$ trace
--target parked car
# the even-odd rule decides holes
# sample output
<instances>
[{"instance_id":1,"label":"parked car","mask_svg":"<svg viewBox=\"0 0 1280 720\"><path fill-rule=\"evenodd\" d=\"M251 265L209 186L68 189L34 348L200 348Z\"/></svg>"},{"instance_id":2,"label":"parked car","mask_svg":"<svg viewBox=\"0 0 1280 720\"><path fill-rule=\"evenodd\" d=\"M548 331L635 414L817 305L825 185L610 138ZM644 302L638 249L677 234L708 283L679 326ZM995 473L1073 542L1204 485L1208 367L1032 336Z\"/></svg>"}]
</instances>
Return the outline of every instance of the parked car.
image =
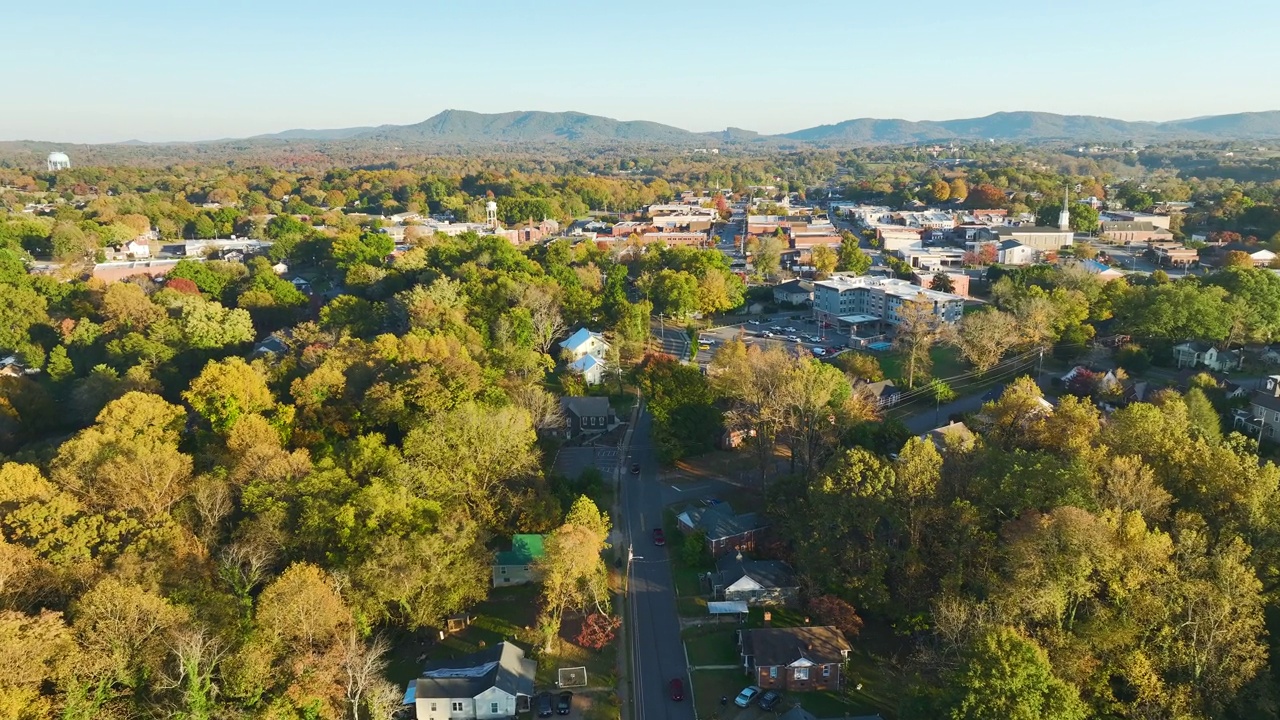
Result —
<instances>
[{"instance_id":1,"label":"parked car","mask_svg":"<svg viewBox=\"0 0 1280 720\"><path fill-rule=\"evenodd\" d=\"M554 716L553 701L551 694L547 692L543 692L538 695L536 699L537 716L541 719Z\"/></svg>"},{"instance_id":2,"label":"parked car","mask_svg":"<svg viewBox=\"0 0 1280 720\"><path fill-rule=\"evenodd\" d=\"M808 337L809 342L818 343L822 342L822 338L818 336L812 335Z\"/></svg>"},{"instance_id":3,"label":"parked car","mask_svg":"<svg viewBox=\"0 0 1280 720\"><path fill-rule=\"evenodd\" d=\"M775 335L771 332L768 331L764 331L760 333L760 337L767 338L771 338Z\"/></svg>"},{"instance_id":4,"label":"parked car","mask_svg":"<svg viewBox=\"0 0 1280 720\"><path fill-rule=\"evenodd\" d=\"M789 326L785 328L785 332L791 333L795 333L799 331L793 326Z\"/></svg>"},{"instance_id":5,"label":"parked car","mask_svg":"<svg viewBox=\"0 0 1280 720\"><path fill-rule=\"evenodd\" d=\"M569 691L563 691L558 695L556 706L556 712L560 715L569 715L572 707L573 693Z\"/></svg>"},{"instance_id":6,"label":"parked car","mask_svg":"<svg viewBox=\"0 0 1280 720\"><path fill-rule=\"evenodd\" d=\"M669 686L671 698L674 701L680 701L684 698L682 678L673 678L670 682Z\"/></svg>"},{"instance_id":7,"label":"parked car","mask_svg":"<svg viewBox=\"0 0 1280 720\"><path fill-rule=\"evenodd\" d=\"M758 319L752 319L748 321L748 323L754 325L758 325L762 322Z\"/></svg>"},{"instance_id":8,"label":"parked car","mask_svg":"<svg viewBox=\"0 0 1280 720\"><path fill-rule=\"evenodd\" d=\"M781 694L773 690L768 690L760 695L757 703L760 708L767 711L771 711L774 707L778 705L782 698Z\"/></svg>"},{"instance_id":9,"label":"parked car","mask_svg":"<svg viewBox=\"0 0 1280 720\"><path fill-rule=\"evenodd\" d=\"M749 707L753 700L762 690L758 687L753 685L743 689L734 700L735 705L744 708Z\"/></svg>"},{"instance_id":10,"label":"parked car","mask_svg":"<svg viewBox=\"0 0 1280 720\"><path fill-rule=\"evenodd\" d=\"M825 350L821 347L814 347L812 350L813 355L821 357L821 356L825 355Z\"/></svg>"},{"instance_id":11,"label":"parked car","mask_svg":"<svg viewBox=\"0 0 1280 720\"><path fill-rule=\"evenodd\" d=\"M652 532L652 539L655 546L665 546L665 536L662 528L654 528Z\"/></svg>"}]
</instances>

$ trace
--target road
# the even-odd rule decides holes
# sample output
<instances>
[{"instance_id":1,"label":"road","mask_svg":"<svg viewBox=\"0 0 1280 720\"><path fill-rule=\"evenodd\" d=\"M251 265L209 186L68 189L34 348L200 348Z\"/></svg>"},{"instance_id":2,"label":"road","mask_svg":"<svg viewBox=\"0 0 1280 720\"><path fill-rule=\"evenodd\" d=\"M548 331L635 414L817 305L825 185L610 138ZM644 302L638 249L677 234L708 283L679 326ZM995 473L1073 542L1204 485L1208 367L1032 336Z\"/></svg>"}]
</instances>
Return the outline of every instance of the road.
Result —
<instances>
[{"instance_id":1,"label":"road","mask_svg":"<svg viewBox=\"0 0 1280 720\"><path fill-rule=\"evenodd\" d=\"M643 409L639 414L622 467L620 502L623 527L633 554L628 566L627 618L632 688L635 703L630 712L630 720L693 720L694 714L685 656L681 639L674 584L666 548L653 546L651 531L663 525L663 487L659 482L658 461L652 439L652 420ZM671 699L669 685L673 678L680 678L684 685L685 699L679 703ZM642 471L638 476L630 473L631 463L639 463Z\"/></svg>"}]
</instances>

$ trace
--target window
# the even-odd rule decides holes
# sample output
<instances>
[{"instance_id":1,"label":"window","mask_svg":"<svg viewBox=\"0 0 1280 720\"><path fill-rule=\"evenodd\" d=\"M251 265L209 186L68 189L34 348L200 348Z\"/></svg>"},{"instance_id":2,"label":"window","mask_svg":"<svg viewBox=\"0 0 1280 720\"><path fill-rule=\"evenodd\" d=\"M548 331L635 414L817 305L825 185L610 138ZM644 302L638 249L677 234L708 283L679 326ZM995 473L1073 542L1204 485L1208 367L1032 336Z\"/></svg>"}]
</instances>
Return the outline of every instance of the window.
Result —
<instances>
[{"instance_id":1,"label":"window","mask_svg":"<svg viewBox=\"0 0 1280 720\"><path fill-rule=\"evenodd\" d=\"M433 712L437 711L437 703L433 702L430 705L430 710Z\"/></svg>"},{"instance_id":2,"label":"window","mask_svg":"<svg viewBox=\"0 0 1280 720\"><path fill-rule=\"evenodd\" d=\"M809 680L809 668L805 667L801 668L794 668L794 678L797 680Z\"/></svg>"},{"instance_id":3,"label":"window","mask_svg":"<svg viewBox=\"0 0 1280 720\"><path fill-rule=\"evenodd\" d=\"M452 712L463 712L463 702L452 702Z\"/></svg>"},{"instance_id":4,"label":"window","mask_svg":"<svg viewBox=\"0 0 1280 720\"><path fill-rule=\"evenodd\" d=\"M499 711L499 702L491 702L491 714L497 714Z\"/></svg>"},{"instance_id":5,"label":"window","mask_svg":"<svg viewBox=\"0 0 1280 720\"><path fill-rule=\"evenodd\" d=\"M830 677L831 673L831 665L823 665L823 677L826 678Z\"/></svg>"},{"instance_id":6,"label":"window","mask_svg":"<svg viewBox=\"0 0 1280 720\"><path fill-rule=\"evenodd\" d=\"M772 679L776 679L778 674L778 670L777 666L771 666L769 669L769 677Z\"/></svg>"}]
</instances>

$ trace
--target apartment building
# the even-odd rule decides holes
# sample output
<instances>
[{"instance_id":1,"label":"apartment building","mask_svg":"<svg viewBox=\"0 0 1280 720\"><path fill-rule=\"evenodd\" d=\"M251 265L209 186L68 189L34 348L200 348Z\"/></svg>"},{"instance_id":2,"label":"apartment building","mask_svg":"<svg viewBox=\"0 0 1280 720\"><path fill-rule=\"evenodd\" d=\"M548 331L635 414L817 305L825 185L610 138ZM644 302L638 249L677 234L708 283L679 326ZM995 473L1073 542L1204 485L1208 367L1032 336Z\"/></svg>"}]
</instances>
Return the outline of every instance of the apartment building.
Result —
<instances>
[{"instance_id":1,"label":"apartment building","mask_svg":"<svg viewBox=\"0 0 1280 720\"><path fill-rule=\"evenodd\" d=\"M958 323L963 313L964 299L957 295L928 289L906 280L871 276L836 275L828 279L814 282L814 314L818 320L835 324L842 329L874 323L882 327L898 325L900 318L899 311L905 303L920 300L930 303L936 316L948 323Z\"/></svg>"}]
</instances>

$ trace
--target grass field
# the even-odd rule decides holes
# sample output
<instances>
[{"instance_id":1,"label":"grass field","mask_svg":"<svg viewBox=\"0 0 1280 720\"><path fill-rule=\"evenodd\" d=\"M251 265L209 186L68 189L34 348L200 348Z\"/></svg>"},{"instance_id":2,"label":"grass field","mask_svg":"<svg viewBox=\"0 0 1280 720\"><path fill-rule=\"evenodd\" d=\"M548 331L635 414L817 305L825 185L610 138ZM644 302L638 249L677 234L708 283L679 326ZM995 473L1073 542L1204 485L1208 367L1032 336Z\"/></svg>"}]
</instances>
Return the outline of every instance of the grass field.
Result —
<instances>
[{"instance_id":1,"label":"grass field","mask_svg":"<svg viewBox=\"0 0 1280 720\"><path fill-rule=\"evenodd\" d=\"M687 650L690 665L695 667L717 665L738 665L741 661L736 642L736 631L733 625L723 629L714 626L687 629L682 634Z\"/></svg>"},{"instance_id":2,"label":"grass field","mask_svg":"<svg viewBox=\"0 0 1280 720\"><path fill-rule=\"evenodd\" d=\"M970 369L967 364L960 357L957 349L951 346L937 346L932 349L930 355L934 364L929 375L935 378L943 379L964 373ZM905 383L899 382L905 373L900 357L894 352L873 354L879 361L886 378L891 379L905 388Z\"/></svg>"}]
</instances>

